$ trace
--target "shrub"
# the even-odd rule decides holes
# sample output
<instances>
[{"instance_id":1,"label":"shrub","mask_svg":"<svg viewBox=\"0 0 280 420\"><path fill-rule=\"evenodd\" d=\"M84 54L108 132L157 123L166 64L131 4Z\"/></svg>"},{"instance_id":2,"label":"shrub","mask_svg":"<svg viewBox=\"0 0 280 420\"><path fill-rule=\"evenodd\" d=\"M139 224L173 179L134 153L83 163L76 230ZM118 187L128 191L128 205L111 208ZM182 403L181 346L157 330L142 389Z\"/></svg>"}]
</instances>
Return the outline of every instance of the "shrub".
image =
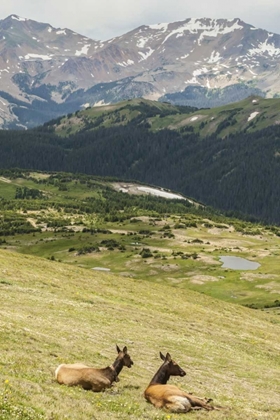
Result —
<instances>
[{"instance_id":1,"label":"shrub","mask_svg":"<svg viewBox=\"0 0 280 420\"><path fill-rule=\"evenodd\" d=\"M141 257L144 258L149 258L153 256L149 248L143 248L140 252Z\"/></svg>"}]
</instances>

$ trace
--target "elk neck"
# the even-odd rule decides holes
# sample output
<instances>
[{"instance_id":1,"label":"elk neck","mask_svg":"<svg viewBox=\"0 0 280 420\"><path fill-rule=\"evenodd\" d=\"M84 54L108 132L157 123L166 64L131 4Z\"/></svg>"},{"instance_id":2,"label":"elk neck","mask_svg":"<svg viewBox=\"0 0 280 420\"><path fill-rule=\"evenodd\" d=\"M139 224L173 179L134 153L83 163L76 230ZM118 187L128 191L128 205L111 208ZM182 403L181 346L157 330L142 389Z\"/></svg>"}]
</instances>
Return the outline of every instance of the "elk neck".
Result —
<instances>
[{"instance_id":1,"label":"elk neck","mask_svg":"<svg viewBox=\"0 0 280 420\"><path fill-rule=\"evenodd\" d=\"M163 364L156 373L152 379L150 383L150 385L153 384L166 384L170 377L170 375L168 371L168 365Z\"/></svg>"},{"instance_id":2,"label":"elk neck","mask_svg":"<svg viewBox=\"0 0 280 420\"><path fill-rule=\"evenodd\" d=\"M124 362L122 358L117 357L112 366L112 367L116 372L118 376L121 371L124 365Z\"/></svg>"},{"instance_id":3,"label":"elk neck","mask_svg":"<svg viewBox=\"0 0 280 420\"><path fill-rule=\"evenodd\" d=\"M115 369L113 365L109 366L108 366L105 368L99 370L102 371L107 378L111 380L111 379L113 380L117 375Z\"/></svg>"}]
</instances>

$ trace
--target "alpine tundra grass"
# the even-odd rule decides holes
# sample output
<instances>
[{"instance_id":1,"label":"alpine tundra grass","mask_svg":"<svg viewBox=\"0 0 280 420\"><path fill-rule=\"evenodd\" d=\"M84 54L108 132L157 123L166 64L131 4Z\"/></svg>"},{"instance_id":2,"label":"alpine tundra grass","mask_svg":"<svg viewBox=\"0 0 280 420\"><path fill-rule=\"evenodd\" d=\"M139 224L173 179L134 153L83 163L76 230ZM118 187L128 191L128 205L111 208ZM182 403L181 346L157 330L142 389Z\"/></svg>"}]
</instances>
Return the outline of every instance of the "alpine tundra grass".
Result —
<instances>
[{"instance_id":1,"label":"alpine tundra grass","mask_svg":"<svg viewBox=\"0 0 280 420\"><path fill-rule=\"evenodd\" d=\"M203 294L169 285L122 277L111 273L96 272L83 268L6 250L0 250L0 413L1 420L62 420L106 419L139 420L145 419L172 420L190 417L194 419L259 419L276 420L280 418L279 391L280 318L276 314L254 310L212 298ZM213 399L213 404L225 407L224 411L196 412L189 414L170 414L154 407L145 401L143 393L159 364L159 351L165 354L169 352L186 372L186 376L182 378L171 378L170 383L196 395L206 396ZM127 346L134 363L133 368L122 371L119 383L99 394L76 387L72 388L58 384L54 377L55 368L62 363L83 363L98 367L107 366L115 356L115 345Z\"/></svg>"}]
</instances>

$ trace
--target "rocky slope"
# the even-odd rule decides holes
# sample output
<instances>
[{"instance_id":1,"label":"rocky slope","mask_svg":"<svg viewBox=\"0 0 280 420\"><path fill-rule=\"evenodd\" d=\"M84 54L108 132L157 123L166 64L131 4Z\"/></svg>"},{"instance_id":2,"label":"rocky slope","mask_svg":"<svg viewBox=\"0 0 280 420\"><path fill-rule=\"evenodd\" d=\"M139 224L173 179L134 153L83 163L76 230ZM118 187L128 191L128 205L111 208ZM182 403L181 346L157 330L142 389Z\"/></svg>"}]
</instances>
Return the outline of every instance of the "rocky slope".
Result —
<instances>
[{"instance_id":1,"label":"rocky slope","mask_svg":"<svg viewBox=\"0 0 280 420\"><path fill-rule=\"evenodd\" d=\"M202 107L212 106L211 98L215 97L214 106L242 99L252 93L270 97L280 94L279 68L280 64L280 36L252 26L237 19L231 20L196 19L192 18L180 22L143 26L119 37L103 42L93 40L67 29L57 29L47 24L12 15L0 21L0 125L5 128L16 126L30 127L61 115L90 105L116 102L126 98L141 97L170 101L174 103L189 104Z\"/></svg>"}]
</instances>

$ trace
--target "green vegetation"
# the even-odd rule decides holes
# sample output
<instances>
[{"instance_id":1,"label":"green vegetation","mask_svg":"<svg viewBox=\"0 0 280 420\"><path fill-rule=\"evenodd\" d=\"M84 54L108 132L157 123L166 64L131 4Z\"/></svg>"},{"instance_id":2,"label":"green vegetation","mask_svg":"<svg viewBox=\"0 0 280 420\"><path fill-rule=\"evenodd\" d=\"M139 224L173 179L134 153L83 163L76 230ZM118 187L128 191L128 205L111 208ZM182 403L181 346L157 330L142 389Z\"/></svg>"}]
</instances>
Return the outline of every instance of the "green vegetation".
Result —
<instances>
[{"instance_id":1,"label":"green vegetation","mask_svg":"<svg viewBox=\"0 0 280 420\"><path fill-rule=\"evenodd\" d=\"M0 372L0 418L4 420L55 420L114 419L131 420L179 420L183 415L169 414L156 409L144 400L143 391L160 365L159 351L169 352L187 372L186 378L173 378L169 381L194 394L212 398L215 405L223 406L226 410L207 413L211 418L241 420L245 417L278 420L280 413L278 401L279 377L279 279L280 228L228 217L214 210L186 200L170 200L140 194L135 185L135 195L115 191L122 183L107 179L75 174L5 170L0 176L0 323L1 327L0 342L1 355ZM104 367L112 363L116 355L115 344L126 346L134 362L132 369L124 369L120 375L120 381L111 388L99 394L60 385L54 380L54 371L60 363L82 362L94 367ZM221 268L220 255L240 256L261 263L257 271L244 271ZM206 413L192 412L192 419L203 419Z\"/></svg>"},{"instance_id":2,"label":"green vegetation","mask_svg":"<svg viewBox=\"0 0 280 420\"><path fill-rule=\"evenodd\" d=\"M175 106L168 103L146 100L141 98L121 102L105 106L88 108L51 121L44 124L40 130L54 131L60 136L65 137L82 132L93 130L99 128L108 128L118 126L125 126L130 124L148 127L152 126L153 130L157 129L168 128L166 121L166 117L170 122L179 115L186 115L198 110L194 107L182 106ZM160 120L162 123L157 122Z\"/></svg>"},{"instance_id":3,"label":"green vegetation","mask_svg":"<svg viewBox=\"0 0 280 420\"><path fill-rule=\"evenodd\" d=\"M166 129L178 130L181 132L196 132L203 138L213 134L219 137L224 137L242 132L248 133L258 131L272 126L279 123L278 118L280 110L280 98L267 99L257 96L251 96L241 101L213 108L199 109L189 106L184 106L172 105L166 102L159 102L142 99L134 99L129 101L125 101L104 107L94 107L68 115L46 123L40 130L51 131L55 131L58 135L63 137L92 130L121 126L125 126L130 124L137 125L141 125L149 128L155 132L159 130ZM256 115L252 118L252 114Z\"/></svg>"},{"instance_id":4,"label":"green vegetation","mask_svg":"<svg viewBox=\"0 0 280 420\"><path fill-rule=\"evenodd\" d=\"M61 171L130 180L161 186L181 193L236 217L246 216L249 221L257 220L271 224L280 224L280 184L279 180L280 166L280 128L278 119L280 99L249 98L241 102L210 110L206 109L197 111L189 107L175 107L168 104L141 100L127 101L120 104L97 109L93 108L68 115L36 129L24 132L14 131L0 131L0 168L7 169L14 167L44 171ZM18 196L39 194L39 189L31 185L26 185L27 190L18 189ZM2 198L11 198L14 186L6 186ZM67 188L66 183L62 180L59 185L60 190Z\"/></svg>"},{"instance_id":5,"label":"green vegetation","mask_svg":"<svg viewBox=\"0 0 280 420\"><path fill-rule=\"evenodd\" d=\"M108 269L113 273L139 280L145 280L167 284L184 289L191 289L227 301L237 303L254 308L278 311L279 281L278 257L280 252L280 228L272 225L268 226L230 217L196 203L192 206L188 200L169 200L162 198L139 194L139 190L135 189L138 194L133 195L116 191L117 182L89 176L64 173L48 173L21 171L16 170L3 172L1 184L1 194L7 195L7 190L14 193L14 199L0 199L0 247L90 269L97 267ZM222 268L219 259L222 255L243 257L261 264L259 269L250 273ZM19 190L41 191L35 198L18 199L17 195Z\"/></svg>"}]
</instances>

